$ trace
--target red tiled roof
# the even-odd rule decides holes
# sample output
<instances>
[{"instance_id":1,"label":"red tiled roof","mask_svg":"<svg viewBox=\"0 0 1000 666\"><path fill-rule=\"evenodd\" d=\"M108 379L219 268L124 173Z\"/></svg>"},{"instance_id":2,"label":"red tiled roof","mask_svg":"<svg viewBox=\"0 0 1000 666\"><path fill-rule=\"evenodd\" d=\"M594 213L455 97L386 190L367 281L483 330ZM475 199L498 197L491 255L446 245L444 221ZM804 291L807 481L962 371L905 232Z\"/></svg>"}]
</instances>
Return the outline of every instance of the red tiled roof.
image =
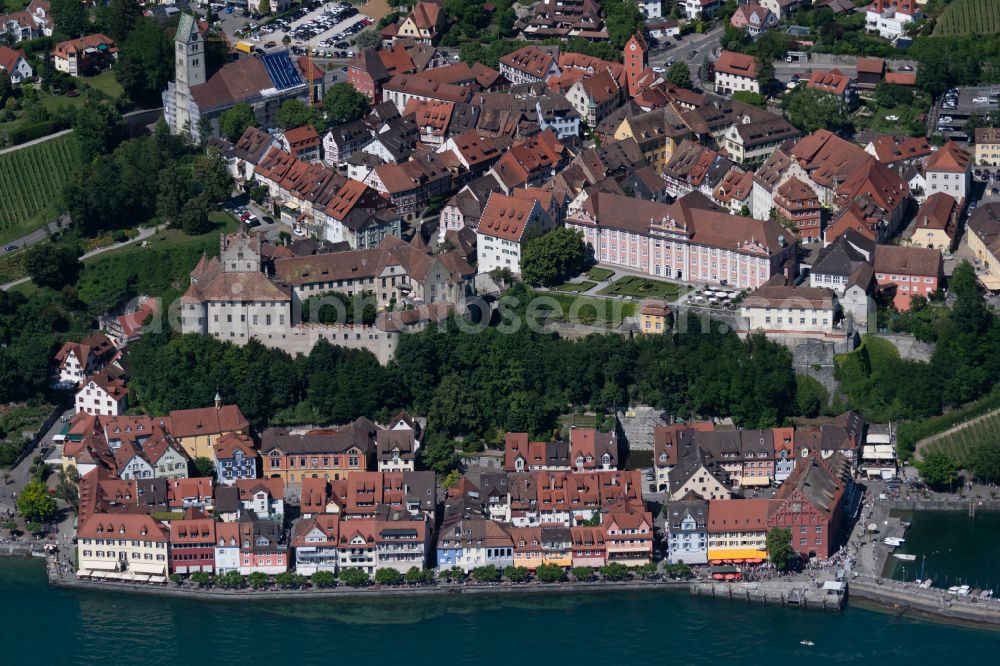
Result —
<instances>
[{"instance_id":1,"label":"red tiled roof","mask_svg":"<svg viewBox=\"0 0 1000 666\"><path fill-rule=\"evenodd\" d=\"M970 153L961 148L955 141L950 141L938 150L932 153L927 159L925 163L925 172L938 171L943 171L953 173L964 173L968 171L971 158Z\"/></svg>"},{"instance_id":2,"label":"red tiled roof","mask_svg":"<svg viewBox=\"0 0 1000 666\"><path fill-rule=\"evenodd\" d=\"M499 193L492 193L482 215L478 229L478 233L516 242L520 242L537 201L533 199L519 199Z\"/></svg>"},{"instance_id":3,"label":"red tiled roof","mask_svg":"<svg viewBox=\"0 0 1000 666\"><path fill-rule=\"evenodd\" d=\"M720 55L715 65L715 71L751 78L756 78L757 74L757 65L756 60L753 56L724 50Z\"/></svg>"},{"instance_id":4,"label":"red tiled roof","mask_svg":"<svg viewBox=\"0 0 1000 666\"><path fill-rule=\"evenodd\" d=\"M819 71L813 72L807 84L807 88L838 95L843 95L850 83L850 77L846 76L838 68L827 72Z\"/></svg>"}]
</instances>

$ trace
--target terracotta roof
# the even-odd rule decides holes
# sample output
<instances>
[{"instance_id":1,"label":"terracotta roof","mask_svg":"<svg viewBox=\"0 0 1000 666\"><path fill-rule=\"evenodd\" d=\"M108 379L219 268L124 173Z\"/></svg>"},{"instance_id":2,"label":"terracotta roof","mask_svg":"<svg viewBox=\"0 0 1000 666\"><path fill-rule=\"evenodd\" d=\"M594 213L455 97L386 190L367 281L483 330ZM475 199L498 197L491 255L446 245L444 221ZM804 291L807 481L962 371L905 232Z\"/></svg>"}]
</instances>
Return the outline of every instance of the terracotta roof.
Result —
<instances>
[{"instance_id":1,"label":"terracotta roof","mask_svg":"<svg viewBox=\"0 0 1000 666\"><path fill-rule=\"evenodd\" d=\"M869 144L881 163L888 164L898 161L919 157L930 154L931 150L930 144L925 137L915 137L882 135L874 138Z\"/></svg>"},{"instance_id":2,"label":"terracotta roof","mask_svg":"<svg viewBox=\"0 0 1000 666\"><path fill-rule=\"evenodd\" d=\"M96 49L103 46L108 53L116 53L118 49L113 40L102 34L97 33L58 43L53 52L54 57L66 59L75 54L88 49Z\"/></svg>"},{"instance_id":3,"label":"terracotta roof","mask_svg":"<svg viewBox=\"0 0 1000 666\"><path fill-rule=\"evenodd\" d=\"M730 499L728 500L710 500L709 504L707 528L710 533L739 532L754 531L758 532L767 530L767 520L770 514L777 504L767 499Z\"/></svg>"},{"instance_id":4,"label":"terracotta roof","mask_svg":"<svg viewBox=\"0 0 1000 666\"><path fill-rule=\"evenodd\" d=\"M954 238L955 230L955 223L959 209L959 205L955 198L945 192L936 192L928 197L917 211L911 236L916 234L922 229L935 229L945 231L950 238Z\"/></svg>"},{"instance_id":5,"label":"terracotta roof","mask_svg":"<svg viewBox=\"0 0 1000 666\"><path fill-rule=\"evenodd\" d=\"M917 75L915 71L911 72L887 72L884 78L885 82L891 84L907 86L915 86L917 81Z\"/></svg>"},{"instance_id":6,"label":"terracotta roof","mask_svg":"<svg viewBox=\"0 0 1000 666\"><path fill-rule=\"evenodd\" d=\"M397 74L384 84L384 90L399 92L411 95L454 102L468 102L472 92L468 87L436 82L420 74Z\"/></svg>"},{"instance_id":7,"label":"terracotta roof","mask_svg":"<svg viewBox=\"0 0 1000 666\"><path fill-rule=\"evenodd\" d=\"M594 103L599 105L613 99L620 93L621 89L610 72L605 70L588 78L583 79L579 84L586 94Z\"/></svg>"},{"instance_id":8,"label":"terracotta roof","mask_svg":"<svg viewBox=\"0 0 1000 666\"><path fill-rule=\"evenodd\" d=\"M838 69L834 69L826 72L822 71L816 71L811 75L806 87L812 89L833 94L838 96L843 95L850 83L850 77L846 76Z\"/></svg>"},{"instance_id":9,"label":"terracotta roof","mask_svg":"<svg viewBox=\"0 0 1000 666\"><path fill-rule=\"evenodd\" d=\"M938 171L936 172L964 173L968 171L971 159L970 153L962 148L954 141L950 141L933 153L925 160L925 172Z\"/></svg>"},{"instance_id":10,"label":"terracotta roof","mask_svg":"<svg viewBox=\"0 0 1000 666\"><path fill-rule=\"evenodd\" d=\"M778 187L776 194L789 202L801 202L816 201L818 205L818 197L813 189L796 177L791 177Z\"/></svg>"},{"instance_id":11,"label":"terracotta roof","mask_svg":"<svg viewBox=\"0 0 1000 666\"><path fill-rule=\"evenodd\" d=\"M544 79L558 56L558 48L546 48L535 46L527 46L502 57L500 63L540 79Z\"/></svg>"},{"instance_id":12,"label":"terracotta roof","mask_svg":"<svg viewBox=\"0 0 1000 666\"><path fill-rule=\"evenodd\" d=\"M942 270L942 256L938 250L927 248L889 245L879 245L876 249L874 257L874 270L878 273L884 274L911 275L931 277L936 277L940 275Z\"/></svg>"},{"instance_id":13,"label":"terracotta roof","mask_svg":"<svg viewBox=\"0 0 1000 666\"><path fill-rule=\"evenodd\" d=\"M881 58L874 58L858 57L856 65L858 73L872 73L882 75L885 70L885 61Z\"/></svg>"},{"instance_id":14,"label":"terracotta roof","mask_svg":"<svg viewBox=\"0 0 1000 666\"><path fill-rule=\"evenodd\" d=\"M520 242L525 231L529 220L537 202L535 199L519 199L499 193L493 193L490 197L486 207L483 212L477 233L516 242Z\"/></svg>"},{"instance_id":15,"label":"terracotta roof","mask_svg":"<svg viewBox=\"0 0 1000 666\"><path fill-rule=\"evenodd\" d=\"M757 63L755 57L744 54L723 50L716 62L715 67L715 71L743 77L756 78L757 74Z\"/></svg>"},{"instance_id":16,"label":"terracotta roof","mask_svg":"<svg viewBox=\"0 0 1000 666\"><path fill-rule=\"evenodd\" d=\"M734 199L738 201L747 201L752 193L753 179L753 172L744 172L734 166L726 175L721 183L716 187L713 195L715 199L721 202L728 203Z\"/></svg>"},{"instance_id":17,"label":"terracotta roof","mask_svg":"<svg viewBox=\"0 0 1000 666\"><path fill-rule=\"evenodd\" d=\"M18 59L24 58L26 53L21 49L15 50L6 46L0 45L0 70L5 70L9 73L13 71Z\"/></svg>"},{"instance_id":18,"label":"terracotta roof","mask_svg":"<svg viewBox=\"0 0 1000 666\"><path fill-rule=\"evenodd\" d=\"M220 436L213 444L216 460L232 458L234 454L237 450L242 451L245 457L252 458L257 457L257 453L252 439L247 435L240 433L231 433Z\"/></svg>"},{"instance_id":19,"label":"terracotta roof","mask_svg":"<svg viewBox=\"0 0 1000 666\"><path fill-rule=\"evenodd\" d=\"M78 527L77 536L81 538L106 538L132 540L165 542L169 540L169 533L163 525L148 515L114 515L97 513L91 516Z\"/></svg>"},{"instance_id":20,"label":"terracotta roof","mask_svg":"<svg viewBox=\"0 0 1000 666\"><path fill-rule=\"evenodd\" d=\"M442 10L441 6L436 2L419 2L414 7L409 16L413 21L417 28L424 30L433 30L440 19Z\"/></svg>"},{"instance_id":21,"label":"terracotta roof","mask_svg":"<svg viewBox=\"0 0 1000 666\"><path fill-rule=\"evenodd\" d=\"M205 435L216 435L228 432L244 431L250 426L237 405L222 405L200 408L171 411L169 417L168 430L176 439Z\"/></svg>"},{"instance_id":22,"label":"terracotta roof","mask_svg":"<svg viewBox=\"0 0 1000 666\"><path fill-rule=\"evenodd\" d=\"M1000 128L991 128L981 127L975 129L975 144L989 144L1000 143Z\"/></svg>"},{"instance_id":23,"label":"terracotta roof","mask_svg":"<svg viewBox=\"0 0 1000 666\"><path fill-rule=\"evenodd\" d=\"M797 287L789 285L765 284L749 294L743 302L742 307L761 307L821 309L832 310L835 297L834 292L825 288Z\"/></svg>"}]
</instances>

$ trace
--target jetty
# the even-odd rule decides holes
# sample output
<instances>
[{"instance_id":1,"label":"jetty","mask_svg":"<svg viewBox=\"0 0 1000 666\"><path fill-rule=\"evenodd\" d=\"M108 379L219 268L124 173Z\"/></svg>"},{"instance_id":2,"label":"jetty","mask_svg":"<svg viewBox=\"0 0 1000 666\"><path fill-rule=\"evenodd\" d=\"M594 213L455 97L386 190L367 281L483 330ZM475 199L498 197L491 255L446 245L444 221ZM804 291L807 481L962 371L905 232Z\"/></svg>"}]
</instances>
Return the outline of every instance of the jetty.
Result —
<instances>
[{"instance_id":1,"label":"jetty","mask_svg":"<svg viewBox=\"0 0 1000 666\"><path fill-rule=\"evenodd\" d=\"M731 601L742 601L748 604L770 604L809 609L831 611L842 611L846 603L848 588L847 583L839 581L771 581L749 582L712 582L698 581L691 584L690 591L693 596L727 599Z\"/></svg>"}]
</instances>

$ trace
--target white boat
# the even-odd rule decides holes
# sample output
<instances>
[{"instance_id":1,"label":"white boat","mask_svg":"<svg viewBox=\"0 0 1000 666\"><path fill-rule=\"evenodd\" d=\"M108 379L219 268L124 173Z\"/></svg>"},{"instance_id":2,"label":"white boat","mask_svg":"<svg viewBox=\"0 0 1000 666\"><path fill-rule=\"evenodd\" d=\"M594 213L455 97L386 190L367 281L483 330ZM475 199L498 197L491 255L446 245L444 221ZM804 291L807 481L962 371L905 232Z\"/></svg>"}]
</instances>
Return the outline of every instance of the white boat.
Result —
<instances>
[{"instance_id":1,"label":"white boat","mask_svg":"<svg viewBox=\"0 0 1000 666\"><path fill-rule=\"evenodd\" d=\"M897 547L905 543L905 539L898 537L885 537L882 541L887 545L891 545L889 546Z\"/></svg>"},{"instance_id":2,"label":"white boat","mask_svg":"<svg viewBox=\"0 0 1000 666\"><path fill-rule=\"evenodd\" d=\"M916 556L912 554L905 554L897 553L893 555L894 557L904 561L915 561Z\"/></svg>"},{"instance_id":3,"label":"white boat","mask_svg":"<svg viewBox=\"0 0 1000 666\"><path fill-rule=\"evenodd\" d=\"M968 595L971 589L969 585L963 585L959 587L958 592L959 595Z\"/></svg>"},{"instance_id":4,"label":"white boat","mask_svg":"<svg viewBox=\"0 0 1000 666\"><path fill-rule=\"evenodd\" d=\"M809 646L813 646L815 642L808 640L801 640L800 643L802 645Z\"/></svg>"},{"instance_id":5,"label":"white boat","mask_svg":"<svg viewBox=\"0 0 1000 666\"><path fill-rule=\"evenodd\" d=\"M956 593L960 590L959 586L952 586L948 588L948 592L951 593Z\"/></svg>"},{"instance_id":6,"label":"white boat","mask_svg":"<svg viewBox=\"0 0 1000 666\"><path fill-rule=\"evenodd\" d=\"M933 579L926 579L920 583L919 586L920 587L924 589L929 589L933 583Z\"/></svg>"}]
</instances>

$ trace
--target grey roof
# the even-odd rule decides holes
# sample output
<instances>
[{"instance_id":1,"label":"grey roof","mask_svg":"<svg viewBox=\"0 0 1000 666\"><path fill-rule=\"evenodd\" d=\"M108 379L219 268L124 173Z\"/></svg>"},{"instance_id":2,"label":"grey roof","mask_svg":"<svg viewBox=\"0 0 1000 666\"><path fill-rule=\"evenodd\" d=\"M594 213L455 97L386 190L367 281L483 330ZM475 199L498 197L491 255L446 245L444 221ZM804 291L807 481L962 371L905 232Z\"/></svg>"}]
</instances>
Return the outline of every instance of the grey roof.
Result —
<instances>
[{"instance_id":1,"label":"grey roof","mask_svg":"<svg viewBox=\"0 0 1000 666\"><path fill-rule=\"evenodd\" d=\"M666 522L670 532L683 532L682 523L689 517L695 520L696 526L695 531L704 531L707 525L708 509L708 501L699 498L693 493L688 493L684 499L670 502L666 504L667 514Z\"/></svg>"},{"instance_id":2,"label":"grey roof","mask_svg":"<svg viewBox=\"0 0 1000 666\"><path fill-rule=\"evenodd\" d=\"M238 513L241 507L239 487L234 486L218 486L215 491L215 508L218 513Z\"/></svg>"},{"instance_id":3,"label":"grey roof","mask_svg":"<svg viewBox=\"0 0 1000 666\"><path fill-rule=\"evenodd\" d=\"M869 263L865 256L850 241L845 234L839 237L832 243L821 250L811 272L815 274L842 276L846 279L852 275L860 265Z\"/></svg>"}]
</instances>

